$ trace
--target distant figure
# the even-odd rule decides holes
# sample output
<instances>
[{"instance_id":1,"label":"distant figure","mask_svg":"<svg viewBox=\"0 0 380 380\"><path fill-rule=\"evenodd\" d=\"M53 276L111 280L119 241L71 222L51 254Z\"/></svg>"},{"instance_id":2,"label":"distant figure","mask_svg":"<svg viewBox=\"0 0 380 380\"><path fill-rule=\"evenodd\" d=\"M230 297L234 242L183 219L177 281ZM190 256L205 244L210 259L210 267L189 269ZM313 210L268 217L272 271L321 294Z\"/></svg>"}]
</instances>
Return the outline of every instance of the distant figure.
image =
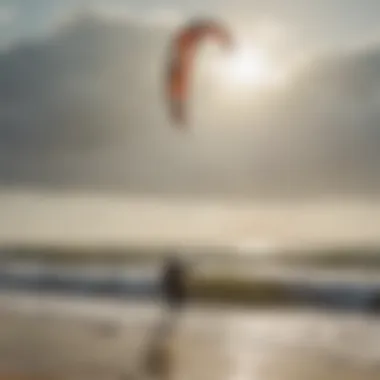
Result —
<instances>
[{"instance_id":1,"label":"distant figure","mask_svg":"<svg viewBox=\"0 0 380 380\"><path fill-rule=\"evenodd\" d=\"M150 343L145 358L145 369L148 374L163 379L167 379L170 375L175 359L173 356L174 352L172 345L173 334L175 334L178 326L177 321L178 312L182 309L187 299L187 285L185 264L175 257L170 257L165 264L161 288L163 297L164 305L169 308L163 311L169 311L169 315L164 313L163 318L153 330Z\"/></svg>"},{"instance_id":2,"label":"distant figure","mask_svg":"<svg viewBox=\"0 0 380 380\"><path fill-rule=\"evenodd\" d=\"M185 264L175 257L170 257L165 266L162 287L164 302L166 302L169 307L171 311L177 311L182 308L187 299L187 275L186 271Z\"/></svg>"}]
</instances>

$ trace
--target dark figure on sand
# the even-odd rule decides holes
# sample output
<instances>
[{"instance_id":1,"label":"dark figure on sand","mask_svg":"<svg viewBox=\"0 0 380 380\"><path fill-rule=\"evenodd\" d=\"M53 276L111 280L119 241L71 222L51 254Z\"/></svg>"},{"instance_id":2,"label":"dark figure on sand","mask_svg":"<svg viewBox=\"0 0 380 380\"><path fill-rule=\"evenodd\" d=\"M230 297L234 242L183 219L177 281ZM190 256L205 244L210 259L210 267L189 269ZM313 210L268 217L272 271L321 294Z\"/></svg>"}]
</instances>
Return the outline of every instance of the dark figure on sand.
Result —
<instances>
[{"instance_id":1,"label":"dark figure on sand","mask_svg":"<svg viewBox=\"0 0 380 380\"><path fill-rule=\"evenodd\" d=\"M162 318L154 330L148 350L146 358L146 371L150 374L163 379L167 379L172 369L173 355L173 348L171 348L171 343L172 337L176 334L178 325L178 318L188 298L187 289L187 271L184 263L179 259L175 257L170 257L165 264L161 286L162 296L164 304L164 308Z\"/></svg>"},{"instance_id":2,"label":"dark figure on sand","mask_svg":"<svg viewBox=\"0 0 380 380\"><path fill-rule=\"evenodd\" d=\"M186 273L185 264L175 257L172 257L167 261L164 269L164 273L162 287L164 301L169 307L171 311L181 309L184 305L187 299L187 294Z\"/></svg>"}]
</instances>

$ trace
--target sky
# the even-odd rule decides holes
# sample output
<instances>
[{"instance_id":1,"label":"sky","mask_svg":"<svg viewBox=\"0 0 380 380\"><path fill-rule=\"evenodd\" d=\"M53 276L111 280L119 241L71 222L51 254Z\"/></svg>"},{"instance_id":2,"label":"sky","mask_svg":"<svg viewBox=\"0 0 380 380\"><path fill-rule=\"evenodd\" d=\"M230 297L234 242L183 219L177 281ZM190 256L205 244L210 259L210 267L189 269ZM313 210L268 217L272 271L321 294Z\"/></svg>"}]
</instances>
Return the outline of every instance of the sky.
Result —
<instances>
[{"instance_id":1,"label":"sky","mask_svg":"<svg viewBox=\"0 0 380 380\"><path fill-rule=\"evenodd\" d=\"M129 196L144 195L168 199L182 197L243 199L264 204L305 200L311 204L319 199L343 200L377 206L380 187L380 28L378 21L380 3L376 0L269 0L265 1L221 0L167 0L163 1L143 0L0 0L0 188L3 194L13 191L57 191ZM263 83L244 78L234 79L214 70L212 64L222 59L209 43L200 53L190 99L191 128L185 135L175 130L168 116L162 82L168 44L178 27L194 16L207 16L220 20L247 49L261 52L264 64L253 61ZM370 220L380 220L380 214L375 213ZM4 222L13 214L10 206Z\"/></svg>"}]
</instances>

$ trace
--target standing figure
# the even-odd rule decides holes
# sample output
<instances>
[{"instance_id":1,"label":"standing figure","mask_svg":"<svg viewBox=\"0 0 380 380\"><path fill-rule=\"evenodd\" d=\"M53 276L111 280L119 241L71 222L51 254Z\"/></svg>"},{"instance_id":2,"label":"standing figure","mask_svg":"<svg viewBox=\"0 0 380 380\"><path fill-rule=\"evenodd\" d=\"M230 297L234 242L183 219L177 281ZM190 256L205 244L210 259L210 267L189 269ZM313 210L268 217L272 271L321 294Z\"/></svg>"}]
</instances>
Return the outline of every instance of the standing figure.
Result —
<instances>
[{"instance_id":1,"label":"standing figure","mask_svg":"<svg viewBox=\"0 0 380 380\"><path fill-rule=\"evenodd\" d=\"M169 379L172 371L175 360L175 347L173 339L176 334L178 325L177 324L178 318L188 298L187 289L187 272L185 268L185 264L175 257L170 257L165 264L164 269L161 286L162 298L164 305L163 315L158 325L154 328L147 354L146 361L146 369L150 374L162 379Z\"/></svg>"},{"instance_id":2,"label":"standing figure","mask_svg":"<svg viewBox=\"0 0 380 380\"><path fill-rule=\"evenodd\" d=\"M162 286L163 300L169 308L170 312L175 312L181 310L186 302L188 297L187 290L187 275L184 262L183 264L180 259L175 257L170 257L165 264Z\"/></svg>"}]
</instances>

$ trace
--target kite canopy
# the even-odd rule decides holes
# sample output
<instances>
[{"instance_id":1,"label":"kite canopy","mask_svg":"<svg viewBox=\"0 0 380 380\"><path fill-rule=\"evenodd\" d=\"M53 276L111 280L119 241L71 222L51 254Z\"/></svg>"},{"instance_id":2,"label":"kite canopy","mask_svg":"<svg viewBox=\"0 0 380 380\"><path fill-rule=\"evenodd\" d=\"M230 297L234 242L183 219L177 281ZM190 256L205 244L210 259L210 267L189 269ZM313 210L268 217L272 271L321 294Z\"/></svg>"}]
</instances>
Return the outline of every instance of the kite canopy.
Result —
<instances>
[{"instance_id":1,"label":"kite canopy","mask_svg":"<svg viewBox=\"0 0 380 380\"><path fill-rule=\"evenodd\" d=\"M214 39L225 48L232 46L232 38L224 26L212 20L196 20L191 22L186 26L180 29L173 39L170 49L168 67L168 74L166 80L166 84L169 104L170 118L177 126L187 124L186 104L188 99L190 75L192 67L197 50L199 44L209 37Z\"/></svg>"}]
</instances>

